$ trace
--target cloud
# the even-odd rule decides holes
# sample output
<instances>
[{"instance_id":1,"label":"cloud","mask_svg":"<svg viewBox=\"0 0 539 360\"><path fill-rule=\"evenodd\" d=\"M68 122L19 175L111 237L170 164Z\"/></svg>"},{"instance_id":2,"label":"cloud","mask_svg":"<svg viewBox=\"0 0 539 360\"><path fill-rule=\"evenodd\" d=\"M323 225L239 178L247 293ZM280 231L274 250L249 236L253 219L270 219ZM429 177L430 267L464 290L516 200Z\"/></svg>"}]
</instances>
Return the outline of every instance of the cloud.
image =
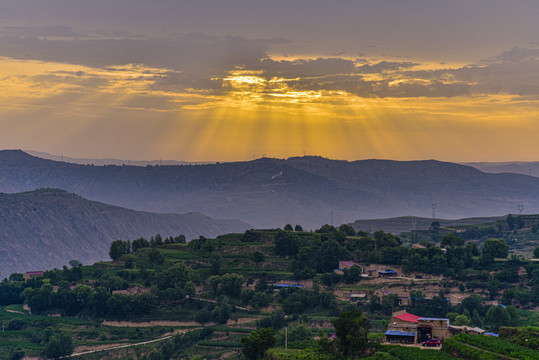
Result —
<instances>
[{"instance_id":1,"label":"cloud","mask_svg":"<svg viewBox=\"0 0 539 360\"><path fill-rule=\"evenodd\" d=\"M46 27L3 27L0 33L0 55L16 59L37 59L42 61L70 63L86 67L81 73L56 71L33 77L32 81L45 87L54 85L67 91L100 91L137 93L144 97L144 104L155 109L170 109L170 100L184 106L217 107L232 96L273 103L279 101L314 102L327 101L330 96L335 98L353 96L364 98L447 98L477 94L510 94L526 96L538 96L539 90L539 49L515 47L483 62L464 66L431 69L419 61L370 60L365 58L324 57L281 60L270 57L267 52L271 45L289 41L285 39L251 39L239 36L220 36L192 33L166 38L155 38L107 34L85 33L62 26ZM154 98L156 106L148 105ZM165 101L156 100L160 95Z\"/></svg>"},{"instance_id":2,"label":"cloud","mask_svg":"<svg viewBox=\"0 0 539 360\"><path fill-rule=\"evenodd\" d=\"M520 63L524 61L537 61L539 56L539 49L535 49L518 47L513 47L513 48L500 54L497 58L503 62Z\"/></svg>"},{"instance_id":3,"label":"cloud","mask_svg":"<svg viewBox=\"0 0 539 360\"><path fill-rule=\"evenodd\" d=\"M46 37L54 35L68 37L81 37L80 33L65 27L43 28L25 28L5 28L0 37L0 55L16 59L28 59L76 64L95 67L100 67L129 64L141 64L151 67L158 67L204 74L231 69L240 66L251 66L257 63L266 56L266 51L269 45L283 40L252 39L236 36L212 36L200 34L188 34L171 38L117 38L113 37L96 39L89 35L83 39L50 39ZM43 36L37 36L43 30Z\"/></svg>"}]
</instances>

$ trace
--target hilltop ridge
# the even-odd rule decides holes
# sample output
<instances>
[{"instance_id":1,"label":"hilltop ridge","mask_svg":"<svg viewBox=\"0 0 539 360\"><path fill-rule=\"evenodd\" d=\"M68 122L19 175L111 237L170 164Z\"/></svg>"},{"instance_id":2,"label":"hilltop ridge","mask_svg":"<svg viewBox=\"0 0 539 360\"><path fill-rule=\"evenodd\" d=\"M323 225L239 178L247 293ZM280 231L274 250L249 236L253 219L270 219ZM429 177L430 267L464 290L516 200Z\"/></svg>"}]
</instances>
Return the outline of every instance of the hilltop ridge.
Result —
<instances>
[{"instance_id":1,"label":"hilltop ridge","mask_svg":"<svg viewBox=\"0 0 539 360\"><path fill-rule=\"evenodd\" d=\"M86 264L107 259L110 243L117 239L133 239L153 236L159 233L164 237L183 234L189 239L205 236L214 236L228 232L241 232L251 226L238 220L216 220L199 213L175 214L160 214L136 211L87 200L80 196L61 190L50 188L15 194L0 194L0 255L2 259L0 266L0 279L13 273L62 267L74 258Z\"/></svg>"},{"instance_id":2,"label":"hilltop ridge","mask_svg":"<svg viewBox=\"0 0 539 360\"><path fill-rule=\"evenodd\" d=\"M517 174L488 174L469 166L433 160L418 161L364 160L349 162L309 156L284 159L263 158L251 161L197 165L159 166L98 166L74 164L37 158L20 151L0 151L0 191L9 193L27 191L45 187L61 188L81 195L89 199L143 211L184 213L193 211L217 218L239 218L259 228L279 227L287 223L300 224L309 230L325 223L342 224L361 219L385 218L405 215L428 217L432 213L431 204L437 204L437 216L445 219L484 216L498 216L516 211L519 204L524 204L526 212L539 212L539 178Z\"/></svg>"}]
</instances>

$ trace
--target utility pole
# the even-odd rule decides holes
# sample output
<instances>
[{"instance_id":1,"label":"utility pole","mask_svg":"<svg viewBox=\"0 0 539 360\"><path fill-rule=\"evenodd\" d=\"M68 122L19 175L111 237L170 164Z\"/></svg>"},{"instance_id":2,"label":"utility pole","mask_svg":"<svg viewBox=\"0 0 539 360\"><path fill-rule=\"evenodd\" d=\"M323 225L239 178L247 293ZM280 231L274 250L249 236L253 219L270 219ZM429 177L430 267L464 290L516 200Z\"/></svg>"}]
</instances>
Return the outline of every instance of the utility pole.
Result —
<instances>
[{"instance_id":1,"label":"utility pole","mask_svg":"<svg viewBox=\"0 0 539 360\"><path fill-rule=\"evenodd\" d=\"M285 330L285 350L287 350L288 336L288 327L286 327Z\"/></svg>"}]
</instances>

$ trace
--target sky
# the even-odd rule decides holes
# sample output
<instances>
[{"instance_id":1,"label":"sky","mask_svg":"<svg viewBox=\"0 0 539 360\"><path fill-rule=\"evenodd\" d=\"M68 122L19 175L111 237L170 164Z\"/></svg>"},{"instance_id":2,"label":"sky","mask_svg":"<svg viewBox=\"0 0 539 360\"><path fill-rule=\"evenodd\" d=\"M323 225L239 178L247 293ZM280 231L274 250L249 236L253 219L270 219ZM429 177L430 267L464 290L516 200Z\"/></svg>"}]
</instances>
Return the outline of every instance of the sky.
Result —
<instances>
[{"instance_id":1,"label":"sky","mask_svg":"<svg viewBox=\"0 0 539 360\"><path fill-rule=\"evenodd\" d=\"M376 158L403 160L436 159L446 161L539 161L539 20L539 0L307 0L192 0L1 0L0 5L0 149L26 149L73 157L134 159L140 160L229 161L248 160L264 156L281 158L310 155L349 160Z\"/></svg>"}]
</instances>

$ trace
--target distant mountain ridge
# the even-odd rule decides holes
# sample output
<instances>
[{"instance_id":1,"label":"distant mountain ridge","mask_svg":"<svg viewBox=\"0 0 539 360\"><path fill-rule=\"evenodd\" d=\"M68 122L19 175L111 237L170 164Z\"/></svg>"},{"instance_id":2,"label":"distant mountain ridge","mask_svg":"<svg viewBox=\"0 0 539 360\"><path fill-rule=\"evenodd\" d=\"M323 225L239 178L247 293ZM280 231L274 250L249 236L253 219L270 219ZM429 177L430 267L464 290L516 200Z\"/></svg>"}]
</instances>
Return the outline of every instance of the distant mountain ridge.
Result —
<instances>
[{"instance_id":1,"label":"distant mountain ridge","mask_svg":"<svg viewBox=\"0 0 539 360\"><path fill-rule=\"evenodd\" d=\"M36 157L57 161L67 162L76 164L89 165L96 165L100 166L107 165L127 165L136 166L159 165L194 165L216 163L214 162L193 162L169 160L128 160L113 158L76 158L59 155L55 155L44 152L42 152L31 150L24 150L24 152Z\"/></svg>"},{"instance_id":2,"label":"distant mountain ridge","mask_svg":"<svg viewBox=\"0 0 539 360\"><path fill-rule=\"evenodd\" d=\"M118 239L133 239L154 236L159 233L164 237L184 234L188 240L202 236L212 237L229 232L242 232L252 226L237 220L215 220L199 213L177 214L160 214L136 211L87 200L77 195L55 189L41 189L29 192L12 194L0 194L0 275L0 279L14 272L49 269L69 264L69 260L76 259L86 264L109 259L108 253L111 242Z\"/></svg>"},{"instance_id":3,"label":"distant mountain ridge","mask_svg":"<svg viewBox=\"0 0 539 360\"><path fill-rule=\"evenodd\" d=\"M539 162L520 162L482 162L462 163L462 164L474 167L481 171L489 173L511 173L527 175L532 176L539 177Z\"/></svg>"},{"instance_id":4,"label":"distant mountain ridge","mask_svg":"<svg viewBox=\"0 0 539 360\"><path fill-rule=\"evenodd\" d=\"M403 162L386 160L338 161L317 157L297 157L284 160L264 158L251 161L200 165L168 166L97 166L73 164L37 158L20 151L0 151L0 192L19 192L45 187L61 188L93 200L144 211L181 213L195 211L217 218L239 218L258 228L282 226L287 223L299 224L308 229L313 229L325 223L349 223L359 219L385 218L407 215L427 217L431 216L431 205L435 203L437 216L445 219L484 216L499 216L517 211L517 205L523 204L526 213L539 213L539 178L516 174L488 174L469 166L432 160Z\"/></svg>"}]
</instances>

